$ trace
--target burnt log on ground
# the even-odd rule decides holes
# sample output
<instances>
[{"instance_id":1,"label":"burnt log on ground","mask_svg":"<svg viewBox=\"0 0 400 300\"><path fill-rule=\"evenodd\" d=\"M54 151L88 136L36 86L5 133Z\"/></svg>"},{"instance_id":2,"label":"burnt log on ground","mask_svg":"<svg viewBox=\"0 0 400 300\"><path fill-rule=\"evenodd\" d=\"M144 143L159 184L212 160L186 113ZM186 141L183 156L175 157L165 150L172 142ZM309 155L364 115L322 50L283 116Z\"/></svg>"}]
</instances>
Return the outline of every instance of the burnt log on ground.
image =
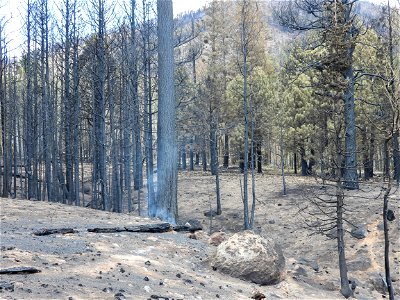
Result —
<instances>
[{"instance_id":1,"label":"burnt log on ground","mask_svg":"<svg viewBox=\"0 0 400 300\"><path fill-rule=\"evenodd\" d=\"M127 230L123 227L111 227L99 228L95 227L97 228L91 228L87 229L88 232L97 233L112 233L123 232Z\"/></svg>"},{"instance_id":2,"label":"burnt log on ground","mask_svg":"<svg viewBox=\"0 0 400 300\"><path fill-rule=\"evenodd\" d=\"M71 228L60 228L58 229L41 229L37 231L36 230L33 234L37 236L44 236L54 234L66 234L75 233L79 232Z\"/></svg>"},{"instance_id":3,"label":"burnt log on ground","mask_svg":"<svg viewBox=\"0 0 400 300\"><path fill-rule=\"evenodd\" d=\"M203 229L202 226L183 225L175 225L174 227L173 225L173 230L176 231L180 232L185 231L192 232L198 231Z\"/></svg>"},{"instance_id":4,"label":"burnt log on ground","mask_svg":"<svg viewBox=\"0 0 400 300\"><path fill-rule=\"evenodd\" d=\"M99 233L103 233L124 232L140 232L157 233L161 233L169 231L172 229L171 225L168 223L157 223L155 224L148 224L132 226L122 227L113 227L97 228L93 228L87 229L88 232Z\"/></svg>"},{"instance_id":5,"label":"burnt log on ground","mask_svg":"<svg viewBox=\"0 0 400 300\"><path fill-rule=\"evenodd\" d=\"M88 228L87 231L93 233L113 233L126 232L149 233L162 233L172 231L185 232L183 231L193 232L198 231L203 229L200 223L196 224L191 224L187 223L184 225L172 225L169 223L155 223L153 224L146 224L130 226L118 227L100 227ZM72 228L65 228L49 229L46 228L33 232L34 235L39 236L44 236L54 234L71 234L78 233L78 231Z\"/></svg>"},{"instance_id":6,"label":"burnt log on ground","mask_svg":"<svg viewBox=\"0 0 400 300\"><path fill-rule=\"evenodd\" d=\"M94 228L88 229L88 232L101 233L125 232L131 232L154 233L162 233L170 231L185 231L194 232L202 229L202 227L198 225L194 226L188 225L176 225L172 226L171 224L167 223L156 223L154 224L148 224L132 226L120 227L116 227Z\"/></svg>"},{"instance_id":7,"label":"burnt log on ground","mask_svg":"<svg viewBox=\"0 0 400 300\"><path fill-rule=\"evenodd\" d=\"M0 274L31 274L40 272L42 271L34 267L12 267L10 268L0 269Z\"/></svg>"}]
</instances>

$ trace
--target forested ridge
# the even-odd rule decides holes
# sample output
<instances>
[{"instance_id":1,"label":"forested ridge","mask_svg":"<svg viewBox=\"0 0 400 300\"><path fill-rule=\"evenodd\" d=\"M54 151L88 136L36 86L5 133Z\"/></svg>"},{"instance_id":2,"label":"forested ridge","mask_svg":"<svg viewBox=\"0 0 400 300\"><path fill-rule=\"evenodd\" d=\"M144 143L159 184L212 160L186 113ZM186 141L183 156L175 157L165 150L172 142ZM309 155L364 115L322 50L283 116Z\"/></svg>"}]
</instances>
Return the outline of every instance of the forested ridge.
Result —
<instances>
[{"instance_id":1,"label":"forested ridge","mask_svg":"<svg viewBox=\"0 0 400 300\"><path fill-rule=\"evenodd\" d=\"M382 213L385 236L385 278L390 298L394 298L389 269L389 224L399 202L400 164L400 16L398 0L390 0L385 4L345 0L241 1L210 1L204 8L173 17L173 3L169 0L90 1L64 0L55 4L45 0L27 0L23 9L24 27L20 29L25 38L20 56L10 56L8 47L7 18L0 19L0 118L1 128L0 193L2 197L55 202L121 213L136 213L159 218L174 225L180 222L179 207L180 176L197 172L213 178L215 193L209 195L211 216L224 214L224 199L221 195L221 178L227 174L237 174L242 212L243 229L254 229L258 199L257 180L263 174L280 175L281 184L275 188L284 195L288 194L287 176L312 177L321 189L320 195L307 195L308 203L298 210L319 221L316 232L323 233L336 229L342 295L349 298L353 293L347 274L344 240L347 192L362 190L368 184L381 189Z\"/></svg>"}]
</instances>

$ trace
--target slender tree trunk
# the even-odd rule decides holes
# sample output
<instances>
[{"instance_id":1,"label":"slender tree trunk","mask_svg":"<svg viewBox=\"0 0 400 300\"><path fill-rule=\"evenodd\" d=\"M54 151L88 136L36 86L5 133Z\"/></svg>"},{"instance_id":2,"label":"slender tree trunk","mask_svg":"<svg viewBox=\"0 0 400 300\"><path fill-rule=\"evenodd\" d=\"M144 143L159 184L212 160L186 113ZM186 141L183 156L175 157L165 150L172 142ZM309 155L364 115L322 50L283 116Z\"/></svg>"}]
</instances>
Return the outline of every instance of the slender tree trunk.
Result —
<instances>
[{"instance_id":1,"label":"slender tree trunk","mask_svg":"<svg viewBox=\"0 0 400 300\"><path fill-rule=\"evenodd\" d=\"M105 98L104 94L105 80L105 17L105 0L98 0L98 11L97 22L98 28L96 43L96 58L94 77L94 101L93 108L94 112L93 121L93 135L94 139L93 158L93 177L92 181L93 187L93 198L92 205L94 208L98 208L98 199L100 199L103 210L109 210L107 188L106 164L105 149L106 145L105 132Z\"/></svg>"},{"instance_id":2,"label":"slender tree trunk","mask_svg":"<svg viewBox=\"0 0 400 300\"><path fill-rule=\"evenodd\" d=\"M301 175L303 176L307 176L308 174L308 167L307 160L305 158L305 151L304 147L301 147L300 149L301 165Z\"/></svg>"},{"instance_id":3,"label":"slender tree trunk","mask_svg":"<svg viewBox=\"0 0 400 300\"><path fill-rule=\"evenodd\" d=\"M344 231L343 224L344 202L344 190L342 184L342 179L339 174L340 174L340 169L343 161L342 146L341 147L340 128L336 133L336 152L337 152L335 165L338 176L336 180L336 218L337 238L337 242L339 261L339 271L340 275L341 287L340 291L345 298L349 298L353 293L349 285L348 274L345 252Z\"/></svg>"},{"instance_id":4,"label":"slender tree trunk","mask_svg":"<svg viewBox=\"0 0 400 300\"><path fill-rule=\"evenodd\" d=\"M79 73L79 34L78 34L76 17L77 13L76 0L74 0L73 7L73 61L72 65L73 69L73 119L73 130L72 134L73 144L73 166L74 174L73 178L74 186L73 190L74 192L74 199L76 206L80 206L79 181L79 160L80 156L79 133L80 126L79 125L80 100L79 89L80 78Z\"/></svg>"},{"instance_id":5,"label":"slender tree trunk","mask_svg":"<svg viewBox=\"0 0 400 300\"><path fill-rule=\"evenodd\" d=\"M145 146L146 171L147 181L147 193L148 215L151 217L155 217L156 213L156 209L153 174L153 151L152 146L153 142L152 133L152 109L151 74L150 45L150 31L149 8L149 4L144 0L143 1L143 12L144 10L143 19L144 28L143 39L143 67L144 77L143 82L144 104L144 124Z\"/></svg>"},{"instance_id":6,"label":"slender tree trunk","mask_svg":"<svg viewBox=\"0 0 400 300\"><path fill-rule=\"evenodd\" d=\"M36 198L36 190L34 185L33 176L32 166L33 162L33 149L34 145L33 126L33 109L32 88L32 84L31 47L32 17L32 7L31 2L32 1L28 0L27 5L27 43L26 66L26 72L27 82L26 95L27 99L26 106L26 111L25 138L25 155L26 159L25 166L25 173L28 179L27 190L27 199Z\"/></svg>"},{"instance_id":7,"label":"slender tree trunk","mask_svg":"<svg viewBox=\"0 0 400 300\"><path fill-rule=\"evenodd\" d=\"M383 147L383 173L384 179L388 179L390 176L390 161L389 144L390 140L386 139L384 142Z\"/></svg>"},{"instance_id":8,"label":"slender tree trunk","mask_svg":"<svg viewBox=\"0 0 400 300\"><path fill-rule=\"evenodd\" d=\"M138 95L138 72L137 61L138 57L136 47L137 47L136 34L136 0L131 0L131 22L130 26L131 44L131 48L133 52L131 55L131 64L130 68L131 84L131 91L133 99L133 126L134 132L133 132L135 152L134 171L134 190L140 190L143 186L143 173L142 158L141 135L140 112L139 113L140 103Z\"/></svg>"},{"instance_id":9,"label":"slender tree trunk","mask_svg":"<svg viewBox=\"0 0 400 300\"><path fill-rule=\"evenodd\" d=\"M287 193L286 184L285 173L284 166L285 168L284 159L284 145L283 134L283 130L281 126L280 131L280 147L281 165L281 171L282 181L283 191L283 195L286 195Z\"/></svg>"},{"instance_id":10,"label":"slender tree trunk","mask_svg":"<svg viewBox=\"0 0 400 300\"><path fill-rule=\"evenodd\" d=\"M186 148L185 141L182 142L181 153L181 166L182 170L186 170L187 168L187 161Z\"/></svg>"},{"instance_id":11,"label":"slender tree trunk","mask_svg":"<svg viewBox=\"0 0 400 300\"><path fill-rule=\"evenodd\" d=\"M193 136L190 140L189 161L189 169L190 171L194 171L194 152L193 147L194 149L194 145L193 142L194 144Z\"/></svg>"},{"instance_id":12,"label":"slender tree trunk","mask_svg":"<svg viewBox=\"0 0 400 300\"><path fill-rule=\"evenodd\" d=\"M218 165L218 150L217 139L217 126L216 122L212 120L210 126L210 164L211 174L215 176L217 172Z\"/></svg>"},{"instance_id":13,"label":"slender tree trunk","mask_svg":"<svg viewBox=\"0 0 400 300\"><path fill-rule=\"evenodd\" d=\"M74 194L73 190L74 186L73 181L73 173L72 150L72 113L71 115L72 107L72 102L70 88L70 33L70 4L69 0L65 0L65 34L64 57L64 124L65 136L64 140L65 146L65 163L66 185L68 202L72 203Z\"/></svg>"},{"instance_id":14,"label":"slender tree trunk","mask_svg":"<svg viewBox=\"0 0 400 300\"><path fill-rule=\"evenodd\" d=\"M400 183L400 150L399 143L400 131L398 130L396 131L395 131L392 137L393 151L393 161L394 175L393 177L397 184L398 186Z\"/></svg>"},{"instance_id":15,"label":"slender tree trunk","mask_svg":"<svg viewBox=\"0 0 400 300\"><path fill-rule=\"evenodd\" d=\"M249 217L248 204L248 164L249 142L248 107L247 82L248 78L247 69L247 56L246 35L246 24L245 7L245 3L243 3L241 17L241 49L243 57L243 102L244 124L244 157L243 180L243 194L244 216L244 229L246 230L250 229Z\"/></svg>"},{"instance_id":16,"label":"slender tree trunk","mask_svg":"<svg viewBox=\"0 0 400 300\"><path fill-rule=\"evenodd\" d=\"M388 213L388 211L389 195L391 190L391 180L389 177L388 186L385 192L384 196L383 207L383 214L384 236L384 249L385 271L385 275L386 283L389 293L389 298L390 300L394 300L394 291L391 278L390 269L390 248L389 229L387 217Z\"/></svg>"},{"instance_id":17,"label":"slender tree trunk","mask_svg":"<svg viewBox=\"0 0 400 300\"><path fill-rule=\"evenodd\" d=\"M230 135L226 134L224 136L224 160L223 164L224 168L228 168L229 166L229 136Z\"/></svg>"},{"instance_id":18,"label":"slender tree trunk","mask_svg":"<svg viewBox=\"0 0 400 300\"><path fill-rule=\"evenodd\" d=\"M206 146L206 142L204 137L202 140L202 148L201 152L202 162L202 168L205 173L207 170L207 161Z\"/></svg>"}]
</instances>

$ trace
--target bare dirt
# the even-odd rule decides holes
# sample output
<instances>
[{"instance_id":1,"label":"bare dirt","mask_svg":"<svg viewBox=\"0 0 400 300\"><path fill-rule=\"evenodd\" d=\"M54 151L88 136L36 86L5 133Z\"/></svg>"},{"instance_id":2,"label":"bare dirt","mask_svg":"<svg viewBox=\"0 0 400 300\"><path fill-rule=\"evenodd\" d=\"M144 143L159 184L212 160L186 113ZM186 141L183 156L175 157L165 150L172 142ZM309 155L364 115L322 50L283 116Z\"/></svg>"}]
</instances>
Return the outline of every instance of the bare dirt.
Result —
<instances>
[{"instance_id":1,"label":"bare dirt","mask_svg":"<svg viewBox=\"0 0 400 300\"><path fill-rule=\"evenodd\" d=\"M180 220L198 219L205 229L196 233L196 239L189 238L189 234L173 232L163 233L88 233L87 228L124 226L160 222L137 216L137 211L130 214L119 214L47 202L6 199L0 199L1 237L0 268L20 266L31 266L40 269L41 273L22 275L0 275L0 282L13 283L14 291L0 290L0 299L157 299L156 296L172 299L248 299L258 292L263 293L267 299L344 299L338 291L340 285L336 249L336 240L315 233L313 228L304 228L304 221L318 225L312 217L299 213L299 207L305 207L316 192L320 195L327 194L331 188L324 189L311 178L287 177L288 195L282 196L281 177L274 175L257 175L256 188L257 199L254 231L275 240L282 247L286 260L287 274L285 280L274 286L261 286L224 275L212 270L208 262L216 247L209 244L209 232L223 231L228 235L241 230L243 226L241 191L238 173L226 172L221 174L221 190L223 214L210 219L203 214L211 209L215 209L214 178L199 171L179 173L179 198ZM346 232L346 247L349 269L349 278L356 281L355 299L381 299L385 296L381 278L384 274L382 217L382 184L362 184L360 191L346 192L348 218L353 224L364 228L368 236L358 240ZM393 189L391 205L397 217L390 225L392 274L397 298L399 294L400 229L399 214L400 192ZM34 231L43 228L56 228L71 227L79 231L73 234L41 236L32 235ZM352 226L347 224L346 229L351 230Z\"/></svg>"}]
</instances>

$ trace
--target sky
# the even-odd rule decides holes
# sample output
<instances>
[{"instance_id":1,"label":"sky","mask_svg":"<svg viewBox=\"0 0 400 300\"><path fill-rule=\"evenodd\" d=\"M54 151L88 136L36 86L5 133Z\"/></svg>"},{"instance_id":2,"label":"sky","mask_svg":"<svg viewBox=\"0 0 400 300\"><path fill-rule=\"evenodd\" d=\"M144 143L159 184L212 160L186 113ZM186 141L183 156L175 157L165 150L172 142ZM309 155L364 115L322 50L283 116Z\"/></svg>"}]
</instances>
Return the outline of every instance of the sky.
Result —
<instances>
[{"instance_id":1,"label":"sky","mask_svg":"<svg viewBox=\"0 0 400 300\"><path fill-rule=\"evenodd\" d=\"M23 43L23 21L25 14L26 0L0 0L0 19L3 18L7 20L6 27L6 39L8 42L7 48L11 56L17 55L21 53L20 45ZM175 16L181 13L199 9L211 1L212 0L173 0L173 7ZM58 1L56 0L49 0L49 3Z\"/></svg>"},{"instance_id":2,"label":"sky","mask_svg":"<svg viewBox=\"0 0 400 300\"><path fill-rule=\"evenodd\" d=\"M25 15L26 0L0 0L0 19L3 18L7 20L6 27L6 39L8 42L8 50L11 56L20 54L21 50L20 46L23 42L23 19ZM173 0L174 14L175 15L192 10L197 10L212 1L210 0ZM377 4L386 4L388 0L367 0ZM60 0L49 0L50 3L55 2ZM393 3L398 0L389 0Z\"/></svg>"}]
</instances>

